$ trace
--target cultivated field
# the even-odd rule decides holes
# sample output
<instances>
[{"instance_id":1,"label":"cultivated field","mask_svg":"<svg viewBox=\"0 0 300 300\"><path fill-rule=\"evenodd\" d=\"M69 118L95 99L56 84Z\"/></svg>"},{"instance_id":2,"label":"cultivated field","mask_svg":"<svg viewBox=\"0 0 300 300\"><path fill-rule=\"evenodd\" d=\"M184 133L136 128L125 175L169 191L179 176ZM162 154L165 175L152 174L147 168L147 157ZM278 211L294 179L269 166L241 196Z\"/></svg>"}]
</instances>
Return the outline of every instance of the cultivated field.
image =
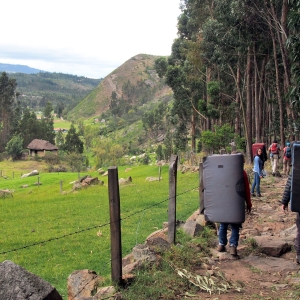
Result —
<instances>
[{"instance_id":1,"label":"cultivated field","mask_svg":"<svg viewBox=\"0 0 300 300\"><path fill-rule=\"evenodd\" d=\"M68 276L75 270L84 269L91 269L110 280L110 236L108 190L107 186L108 178L100 175L95 171L76 173L47 173L47 166L43 163L33 161L11 162L0 162L0 189L6 189L13 190L13 197L0 198L0 207L1 211L0 220L1 225L0 238L0 261L10 260L24 267L31 272L38 275L55 286L61 295L66 299L67 293L66 289ZM162 167L162 181L146 182L148 176L158 177L158 166L139 166L126 168L122 166L118 168L119 179L131 176L133 181L129 184L120 186L122 239L122 250L123 256L129 253L136 244L144 243L145 238L152 232L162 228L162 223L167 221L168 199L169 187L168 183L169 171L169 166ZM184 220L199 207L198 188L199 184L198 173L188 172L184 174L178 172L177 185L177 220ZM97 176L100 180L104 181L104 185L93 186L74 192L70 183L85 175ZM21 174L27 173L35 169L39 171L39 175L20 179ZM59 190L62 181L63 193ZM34 185L39 181L41 186Z\"/></svg>"}]
</instances>

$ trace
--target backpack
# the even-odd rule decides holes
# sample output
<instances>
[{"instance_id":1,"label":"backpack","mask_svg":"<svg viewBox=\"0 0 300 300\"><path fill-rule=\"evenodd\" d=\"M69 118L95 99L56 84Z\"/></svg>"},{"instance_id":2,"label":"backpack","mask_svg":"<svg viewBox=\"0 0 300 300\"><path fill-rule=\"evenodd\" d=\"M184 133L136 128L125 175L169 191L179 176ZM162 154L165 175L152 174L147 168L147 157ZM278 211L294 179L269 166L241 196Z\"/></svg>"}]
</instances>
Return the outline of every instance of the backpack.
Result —
<instances>
[{"instance_id":1,"label":"backpack","mask_svg":"<svg viewBox=\"0 0 300 300\"><path fill-rule=\"evenodd\" d=\"M287 147L285 151L285 155L287 158L291 158L291 148L289 147Z\"/></svg>"},{"instance_id":2,"label":"backpack","mask_svg":"<svg viewBox=\"0 0 300 300\"><path fill-rule=\"evenodd\" d=\"M278 154L277 143L272 143L271 148L271 153L274 154Z\"/></svg>"}]
</instances>

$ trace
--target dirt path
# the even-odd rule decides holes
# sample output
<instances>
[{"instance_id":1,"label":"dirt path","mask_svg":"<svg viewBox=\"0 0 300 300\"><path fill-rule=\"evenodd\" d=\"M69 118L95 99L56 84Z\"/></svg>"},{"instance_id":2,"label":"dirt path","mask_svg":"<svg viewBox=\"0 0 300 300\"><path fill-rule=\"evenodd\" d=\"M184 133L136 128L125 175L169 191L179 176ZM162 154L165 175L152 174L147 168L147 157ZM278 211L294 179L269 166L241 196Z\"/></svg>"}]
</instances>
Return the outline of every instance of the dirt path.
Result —
<instances>
[{"instance_id":1,"label":"dirt path","mask_svg":"<svg viewBox=\"0 0 300 300\"><path fill-rule=\"evenodd\" d=\"M295 259L296 255L293 246L292 247L295 234L295 227L290 234L283 235L284 230L289 229L295 224L295 213L289 212L284 214L281 209L281 199L287 177L277 177L269 176L261 180L261 184L262 198L252 197L252 202L253 206L251 214L246 216L246 220L241 230L240 243L238 247L238 258L234 258L228 253L220 253L216 251L216 245L211 250L212 256L209 264L211 270L221 270L225 275L226 279L243 284L242 292L233 291L225 294L216 294L212 295L202 292L197 295L201 299L212 299L216 300L229 299L300 299L300 268L296 263ZM253 240L260 239L267 240L267 242L264 248L257 247ZM276 253L280 252L280 255L274 256L274 252ZM268 247L268 240L270 240L270 250ZM283 247L280 251L278 247Z\"/></svg>"}]
</instances>

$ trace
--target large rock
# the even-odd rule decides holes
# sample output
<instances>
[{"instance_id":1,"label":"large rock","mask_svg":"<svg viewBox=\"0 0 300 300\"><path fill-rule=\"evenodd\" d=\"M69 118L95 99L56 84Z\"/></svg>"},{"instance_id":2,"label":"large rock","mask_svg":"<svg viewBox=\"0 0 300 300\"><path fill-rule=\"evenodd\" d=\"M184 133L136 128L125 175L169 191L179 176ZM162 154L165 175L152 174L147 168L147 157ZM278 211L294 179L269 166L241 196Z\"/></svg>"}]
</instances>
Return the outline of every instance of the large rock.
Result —
<instances>
[{"instance_id":1,"label":"large rock","mask_svg":"<svg viewBox=\"0 0 300 300\"><path fill-rule=\"evenodd\" d=\"M89 270L85 269L83 270L78 270L73 272L68 278L68 299L71 300L79 300L87 298L88 299L94 295L98 292L98 288L100 284L103 280L103 278L102 278L96 274L96 272Z\"/></svg>"},{"instance_id":2,"label":"large rock","mask_svg":"<svg viewBox=\"0 0 300 300\"><path fill-rule=\"evenodd\" d=\"M192 237L198 236L201 232L203 229L203 227L195 221L191 220L188 220L183 226L183 228L184 232Z\"/></svg>"},{"instance_id":3,"label":"large rock","mask_svg":"<svg viewBox=\"0 0 300 300\"><path fill-rule=\"evenodd\" d=\"M294 271L298 270L298 266L293 263L292 261L284 259L285 258L269 257L263 258L263 257L251 255L247 257L242 259L242 261L246 262L252 266L253 267L261 270L267 272L279 272Z\"/></svg>"},{"instance_id":4,"label":"large rock","mask_svg":"<svg viewBox=\"0 0 300 300\"><path fill-rule=\"evenodd\" d=\"M39 175L39 172L36 170L34 170L29 173L24 174L20 177L23 178L31 176Z\"/></svg>"},{"instance_id":5,"label":"large rock","mask_svg":"<svg viewBox=\"0 0 300 300\"><path fill-rule=\"evenodd\" d=\"M45 281L39 277L31 273L22 267L16 264L11 261L5 261L0 264L0 299L6 300L10 299L17 300L22 300L26 299L31 300L62 300L62 298L55 288Z\"/></svg>"},{"instance_id":6,"label":"large rock","mask_svg":"<svg viewBox=\"0 0 300 300\"><path fill-rule=\"evenodd\" d=\"M254 239L256 242L262 253L269 255L269 256L278 257L287 252L291 250L291 245L285 240L283 240L278 237L264 235L266 236L255 236Z\"/></svg>"}]
</instances>

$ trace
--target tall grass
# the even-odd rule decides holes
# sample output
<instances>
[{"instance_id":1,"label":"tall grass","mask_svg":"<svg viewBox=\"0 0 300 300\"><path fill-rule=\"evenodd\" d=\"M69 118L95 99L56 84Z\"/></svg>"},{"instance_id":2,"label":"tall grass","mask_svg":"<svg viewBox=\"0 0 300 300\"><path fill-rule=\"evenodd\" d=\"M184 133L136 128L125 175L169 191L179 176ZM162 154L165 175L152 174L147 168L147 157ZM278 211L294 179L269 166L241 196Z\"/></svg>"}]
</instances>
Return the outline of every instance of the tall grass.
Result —
<instances>
[{"instance_id":1,"label":"tall grass","mask_svg":"<svg viewBox=\"0 0 300 300\"><path fill-rule=\"evenodd\" d=\"M21 170L25 173L26 169L25 164L0 162L0 169L6 175L14 171L15 176L0 177L0 189L6 189L14 190L13 198L0 198L0 207L1 211L0 220L1 227L0 236L0 261L11 260L54 285L65 300L67 296L67 278L74 270L87 269L96 271L99 275L110 278L110 236L108 191L107 187L108 177L99 176L96 171L82 172L80 176L87 175L96 176L104 182L103 186L94 186L74 192L70 183L78 178L78 174L69 172L63 173L45 173L45 166L39 176L40 186L33 185L37 180L37 176L20 178ZM122 239L122 252L123 256L129 253L136 244L144 243L146 237L152 232L162 227L162 223L167 221L168 199L169 188L168 183L168 166L162 167L162 181L146 182L148 176L158 177L158 166L137 166L129 170L124 167L118 167L119 178L126 178L130 175L133 180L131 184L120 186ZM178 173L177 194L177 219L184 220L199 207L198 184L198 173ZM62 180L64 193L60 194L60 184ZM33 169L39 169L37 164ZM21 187L28 184L27 188Z\"/></svg>"}]
</instances>

